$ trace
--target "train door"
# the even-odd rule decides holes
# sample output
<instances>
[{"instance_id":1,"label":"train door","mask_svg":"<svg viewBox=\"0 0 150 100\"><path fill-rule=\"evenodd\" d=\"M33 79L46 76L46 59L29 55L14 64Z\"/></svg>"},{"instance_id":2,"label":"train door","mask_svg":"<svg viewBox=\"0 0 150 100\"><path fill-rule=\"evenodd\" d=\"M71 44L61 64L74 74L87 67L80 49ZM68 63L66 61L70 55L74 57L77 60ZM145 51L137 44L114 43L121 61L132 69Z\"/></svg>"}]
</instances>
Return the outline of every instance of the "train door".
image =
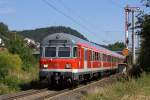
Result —
<instances>
[{"instance_id":1,"label":"train door","mask_svg":"<svg viewBox=\"0 0 150 100\"><path fill-rule=\"evenodd\" d=\"M86 51L88 51L85 47L84 52L84 69L87 69L88 62L87 60L88 54L87 56L88 52Z\"/></svg>"}]
</instances>

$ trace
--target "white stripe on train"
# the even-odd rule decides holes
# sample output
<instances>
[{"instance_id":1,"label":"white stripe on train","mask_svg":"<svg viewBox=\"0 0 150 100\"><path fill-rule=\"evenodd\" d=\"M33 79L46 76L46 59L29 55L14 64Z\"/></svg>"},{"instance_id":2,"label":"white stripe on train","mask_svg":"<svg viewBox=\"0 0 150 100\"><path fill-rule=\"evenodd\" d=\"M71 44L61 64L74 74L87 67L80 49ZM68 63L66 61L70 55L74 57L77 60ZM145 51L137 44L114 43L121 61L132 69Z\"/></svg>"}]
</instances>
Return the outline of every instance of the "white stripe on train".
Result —
<instances>
[{"instance_id":1,"label":"white stripe on train","mask_svg":"<svg viewBox=\"0 0 150 100\"><path fill-rule=\"evenodd\" d=\"M116 69L118 67L107 67L103 68L95 68L81 69L40 69L40 71L53 72L70 72L74 73L85 72L96 71L109 70L107 69L113 70L111 69Z\"/></svg>"}]
</instances>

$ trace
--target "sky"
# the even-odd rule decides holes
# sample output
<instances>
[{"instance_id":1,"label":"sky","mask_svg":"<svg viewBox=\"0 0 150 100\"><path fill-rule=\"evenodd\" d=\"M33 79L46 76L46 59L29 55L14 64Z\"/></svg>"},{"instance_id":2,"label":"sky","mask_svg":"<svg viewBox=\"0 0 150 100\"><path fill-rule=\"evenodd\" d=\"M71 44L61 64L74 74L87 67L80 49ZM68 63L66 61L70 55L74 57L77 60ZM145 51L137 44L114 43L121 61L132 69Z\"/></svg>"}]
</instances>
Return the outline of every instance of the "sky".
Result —
<instances>
[{"instance_id":1,"label":"sky","mask_svg":"<svg viewBox=\"0 0 150 100\"><path fill-rule=\"evenodd\" d=\"M124 42L125 35L124 28L124 8L126 5L140 7L148 12L150 9L146 8L144 8L140 2L140 0L0 0L0 22L3 22L8 25L9 29L12 30L24 30L31 29L48 27L53 26L65 26L70 27L80 32L81 33L91 41L102 44L108 44L113 43L117 41L121 41ZM49 4L53 6L53 8L48 5L45 1L50 3Z\"/></svg>"}]
</instances>

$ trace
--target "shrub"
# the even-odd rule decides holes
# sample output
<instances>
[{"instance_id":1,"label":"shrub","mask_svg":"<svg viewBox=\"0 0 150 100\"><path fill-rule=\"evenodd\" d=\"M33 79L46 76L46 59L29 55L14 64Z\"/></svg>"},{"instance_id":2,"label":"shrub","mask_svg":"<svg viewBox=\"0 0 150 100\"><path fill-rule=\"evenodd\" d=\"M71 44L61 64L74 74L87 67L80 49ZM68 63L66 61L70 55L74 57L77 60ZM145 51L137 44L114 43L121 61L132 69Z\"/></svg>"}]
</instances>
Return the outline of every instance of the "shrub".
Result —
<instances>
[{"instance_id":1,"label":"shrub","mask_svg":"<svg viewBox=\"0 0 150 100\"><path fill-rule=\"evenodd\" d=\"M21 69L22 61L19 56L15 54L15 55L8 53L10 52L5 51L4 52L0 52L0 79L4 78L5 76L13 72L19 72Z\"/></svg>"}]
</instances>

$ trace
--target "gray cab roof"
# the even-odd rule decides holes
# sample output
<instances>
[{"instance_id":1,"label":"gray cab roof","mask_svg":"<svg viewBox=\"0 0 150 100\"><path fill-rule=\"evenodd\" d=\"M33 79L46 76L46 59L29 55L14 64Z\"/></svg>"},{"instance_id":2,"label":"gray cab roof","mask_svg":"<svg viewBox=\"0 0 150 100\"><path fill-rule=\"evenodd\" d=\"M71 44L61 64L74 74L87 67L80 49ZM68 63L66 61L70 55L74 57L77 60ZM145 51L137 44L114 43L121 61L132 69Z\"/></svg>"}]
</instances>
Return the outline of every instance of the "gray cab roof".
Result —
<instances>
[{"instance_id":1,"label":"gray cab roof","mask_svg":"<svg viewBox=\"0 0 150 100\"><path fill-rule=\"evenodd\" d=\"M41 46L48 45L49 45L49 41L52 40L68 40L70 44L72 44L83 43L88 45L93 46L93 47L98 49L101 50L108 52L109 52L109 55L113 55L119 57L119 58L123 58L125 57L113 51L107 49L103 47L90 42L82 39L73 35L72 35L65 33L55 33L50 35L49 35L44 38L41 43Z\"/></svg>"}]
</instances>

